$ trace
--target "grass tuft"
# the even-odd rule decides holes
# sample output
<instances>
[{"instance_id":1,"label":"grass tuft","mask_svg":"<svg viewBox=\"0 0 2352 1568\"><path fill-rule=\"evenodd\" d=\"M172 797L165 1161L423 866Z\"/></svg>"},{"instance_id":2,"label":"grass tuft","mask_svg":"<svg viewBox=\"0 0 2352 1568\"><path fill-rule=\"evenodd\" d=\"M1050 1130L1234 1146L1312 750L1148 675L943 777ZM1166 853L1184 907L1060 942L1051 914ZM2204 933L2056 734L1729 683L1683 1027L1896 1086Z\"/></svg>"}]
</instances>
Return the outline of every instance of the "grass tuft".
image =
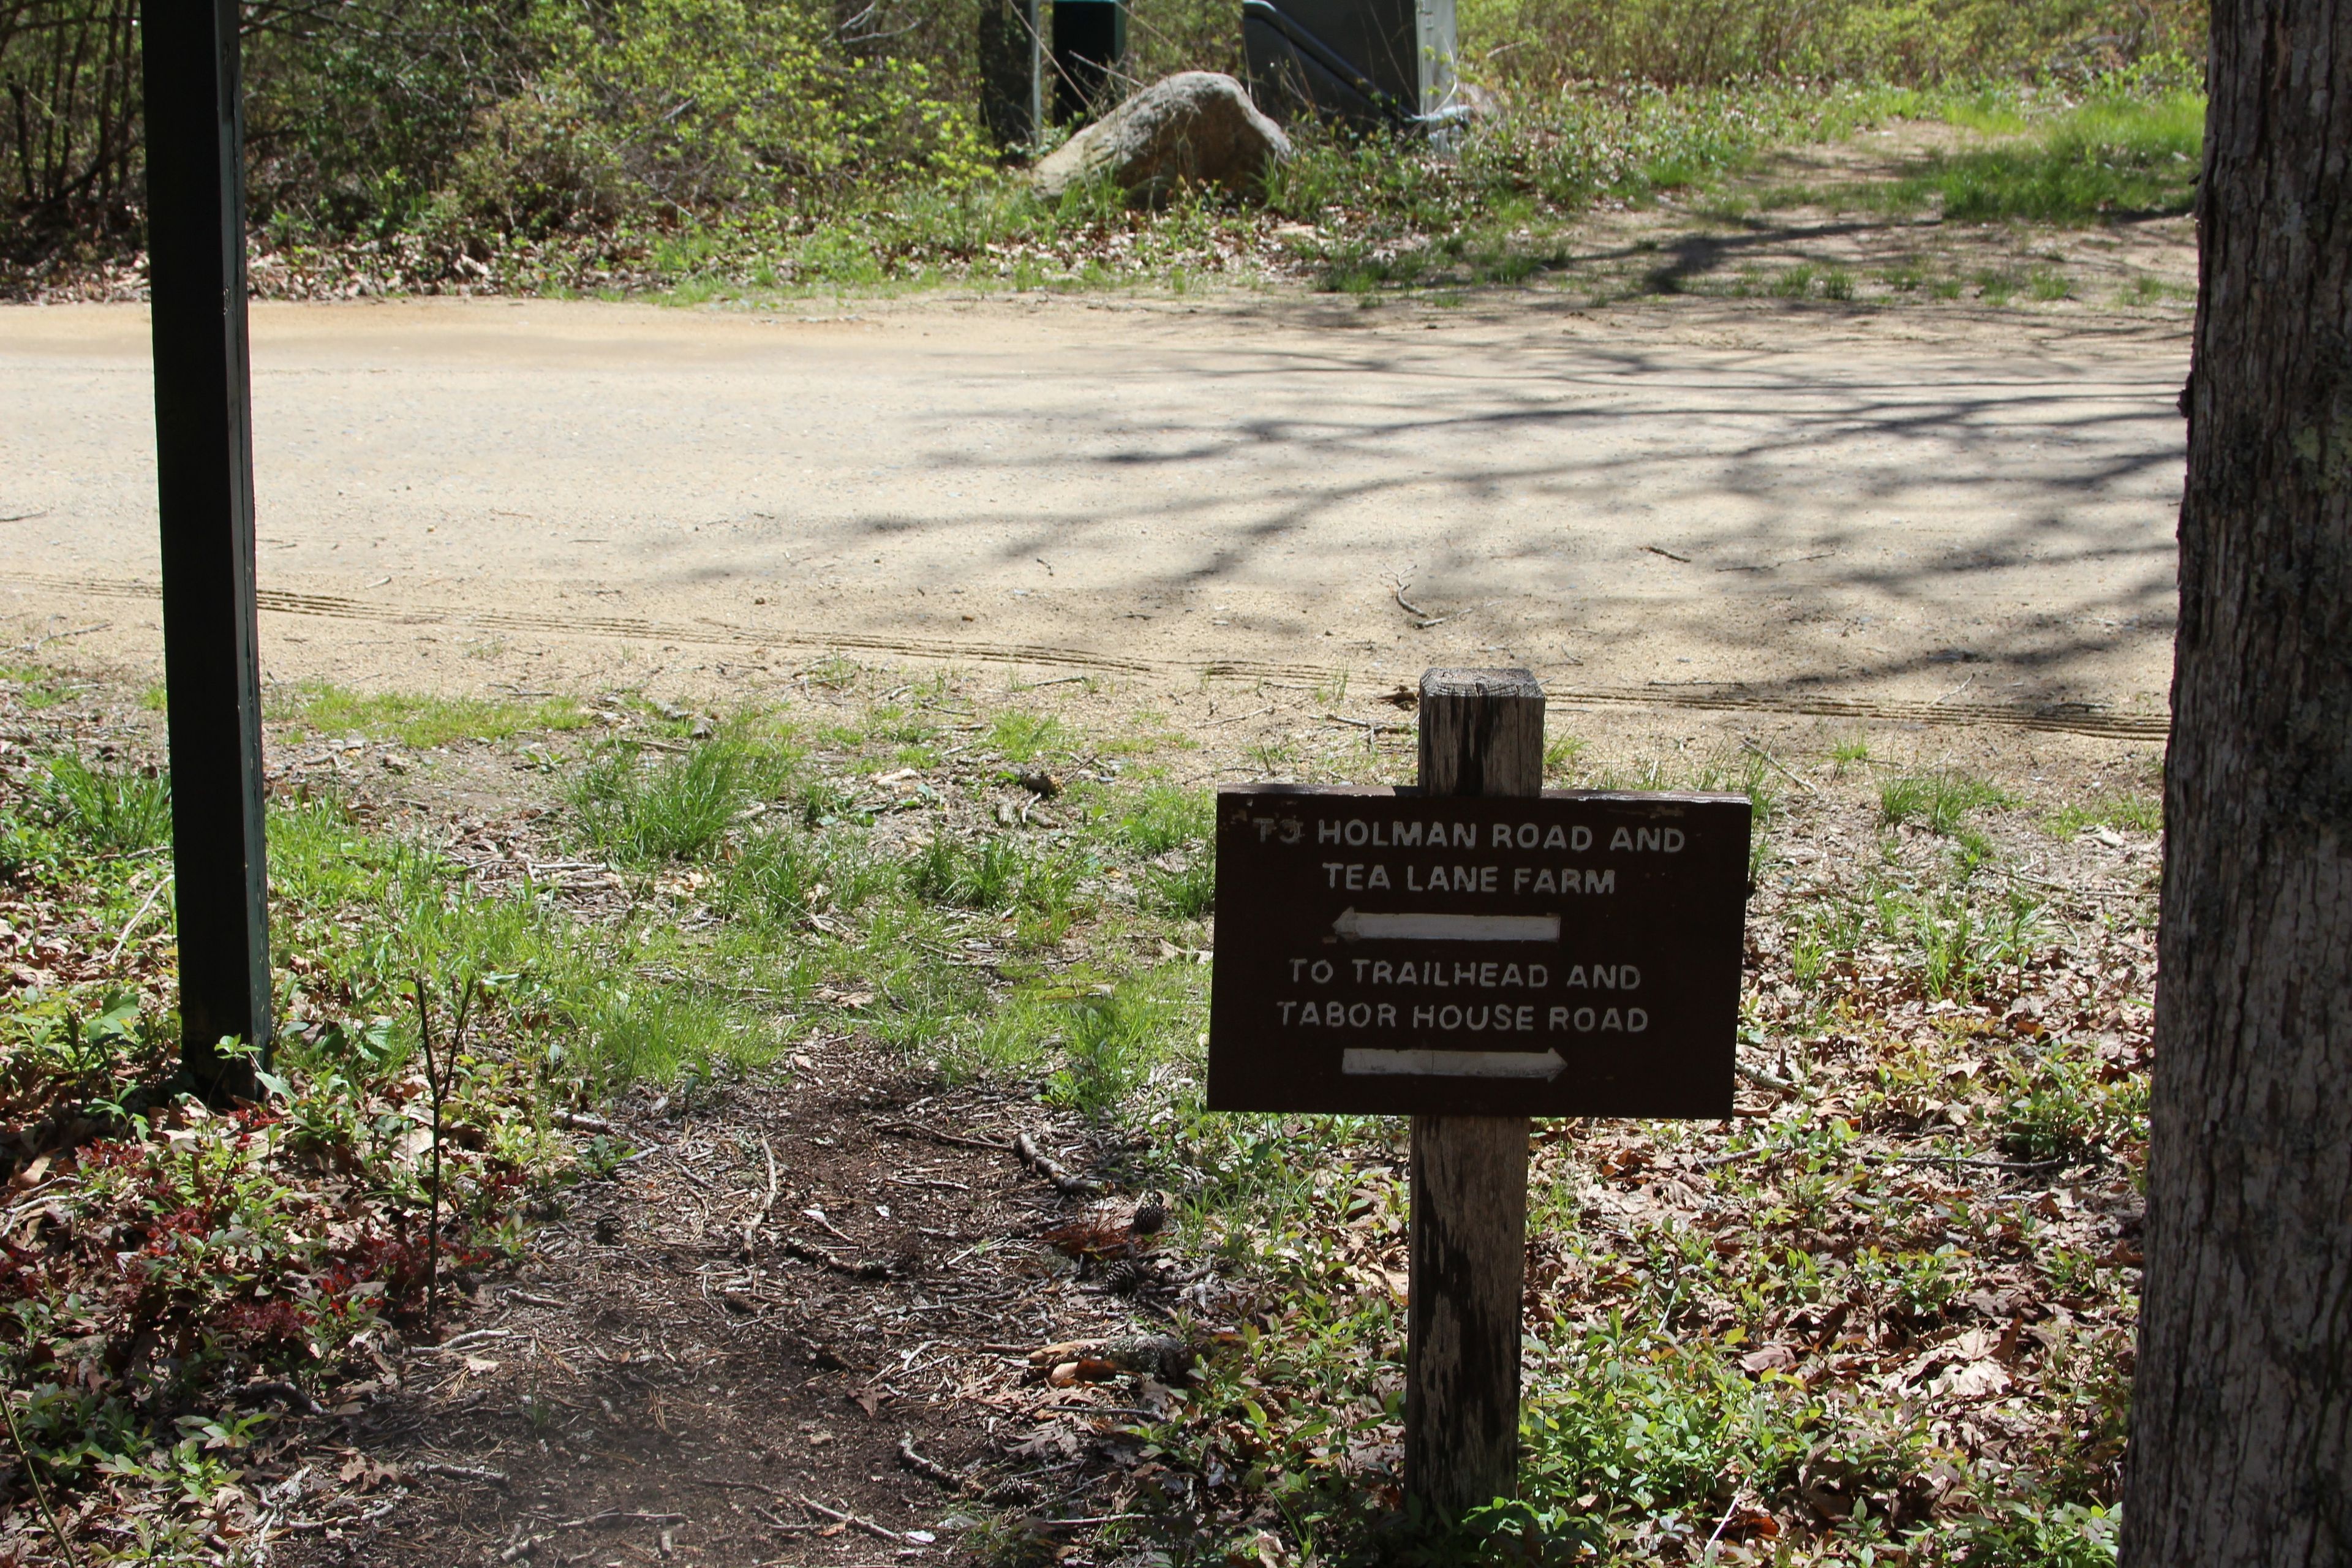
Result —
<instances>
[{"instance_id":1,"label":"grass tuft","mask_svg":"<svg viewBox=\"0 0 2352 1568\"><path fill-rule=\"evenodd\" d=\"M1936 835L1949 837L1959 831L1968 814L1981 808L2015 805L2016 799L1996 784L1950 770L1927 773L1905 774L1885 782L1879 792L1879 819L1884 826L1895 826L1916 822Z\"/></svg>"},{"instance_id":2,"label":"grass tuft","mask_svg":"<svg viewBox=\"0 0 2352 1568\"><path fill-rule=\"evenodd\" d=\"M465 740L495 742L526 732L574 731L593 723L593 716L571 699L516 700L442 697L399 693L362 693L320 682L268 692L266 703L271 720L290 722L299 734L362 734L373 738L395 740L414 749L425 750Z\"/></svg>"}]
</instances>

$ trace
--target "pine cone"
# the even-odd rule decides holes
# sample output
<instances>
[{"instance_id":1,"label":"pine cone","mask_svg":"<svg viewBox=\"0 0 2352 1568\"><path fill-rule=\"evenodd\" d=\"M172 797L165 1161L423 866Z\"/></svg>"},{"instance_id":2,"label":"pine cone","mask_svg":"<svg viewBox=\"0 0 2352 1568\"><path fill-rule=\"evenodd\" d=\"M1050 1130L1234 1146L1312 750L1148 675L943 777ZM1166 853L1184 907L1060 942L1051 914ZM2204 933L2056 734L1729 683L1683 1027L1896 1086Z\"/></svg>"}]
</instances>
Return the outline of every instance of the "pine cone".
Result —
<instances>
[{"instance_id":1,"label":"pine cone","mask_svg":"<svg viewBox=\"0 0 2352 1568\"><path fill-rule=\"evenodd\" d=\"M1164 1226L1168 1218L1166 1200L1162 1194L1151 1193L1144 1195L1138 1205L1130 1220L1129 1228L1138 1237L1149 1237L1158 1234Z\"/></svg>"}]
</instances>

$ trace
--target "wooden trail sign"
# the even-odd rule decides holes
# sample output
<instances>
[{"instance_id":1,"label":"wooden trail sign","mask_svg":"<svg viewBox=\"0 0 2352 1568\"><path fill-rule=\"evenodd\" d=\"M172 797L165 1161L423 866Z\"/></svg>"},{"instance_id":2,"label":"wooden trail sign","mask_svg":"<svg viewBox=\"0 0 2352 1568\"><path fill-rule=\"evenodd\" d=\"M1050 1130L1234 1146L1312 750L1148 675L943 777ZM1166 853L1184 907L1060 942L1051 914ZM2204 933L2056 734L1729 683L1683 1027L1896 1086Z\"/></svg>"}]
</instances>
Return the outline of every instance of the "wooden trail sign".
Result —
<instances>
[{"instance_id":1,"label":"wooden trail sign","mask_svg":"<svg viewBox=\"0 0 2352 1568\"><path fill-rule=\"evenodd\" d=\"M1717 1117L1729 1115L1750 807L1744 796L1549 793L1518 799L1441 797L1382 789L1223 789L1217 799L1220 908L1208 1100L1213 1110L1279 1111Z\"/></svg>"},{"instance_id":2,"label":"wooden trail sign","mask_svg":"<svg viewBox=\"0 0 2352 1568\"><path fill-rule=\"evenodd\" d=\"M1447 1518L1515 1490L1528 1115L1717 1118L1730 1114L1750 821L1744 795L1541 792L1543 693L1527 670L1430 671L1421 680L1421 781L1416 790L1284 786L1219 792L1217 958L1213 982L1208 1100L1213 1110L1410 1113L1412 1121L1404 1482L1409 1495Z\"/></svg>"}]
</instances>

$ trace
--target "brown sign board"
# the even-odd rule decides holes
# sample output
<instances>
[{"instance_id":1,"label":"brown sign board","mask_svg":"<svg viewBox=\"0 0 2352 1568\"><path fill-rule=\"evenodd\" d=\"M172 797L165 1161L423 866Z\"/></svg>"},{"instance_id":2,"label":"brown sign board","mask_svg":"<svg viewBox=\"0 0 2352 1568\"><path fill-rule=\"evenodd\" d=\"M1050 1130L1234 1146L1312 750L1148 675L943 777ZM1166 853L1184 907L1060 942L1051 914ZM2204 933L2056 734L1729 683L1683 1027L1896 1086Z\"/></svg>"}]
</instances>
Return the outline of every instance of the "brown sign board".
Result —
<instances>
[{"instance_id":1,"label":"brown sign board","mask_svg":"<svg viewBox=\"0 0 2352 1568\"><path fill-rule=\"evenodd\" d=\"M1207 1104L1220 1110L1713 1119L1731 1114L1751 810L1744 795L1551 792L1530 797L1435 796L1383 788L1262 785L1220 789L1217 799L1217 907Z\"/></svg>"}]
</instances>

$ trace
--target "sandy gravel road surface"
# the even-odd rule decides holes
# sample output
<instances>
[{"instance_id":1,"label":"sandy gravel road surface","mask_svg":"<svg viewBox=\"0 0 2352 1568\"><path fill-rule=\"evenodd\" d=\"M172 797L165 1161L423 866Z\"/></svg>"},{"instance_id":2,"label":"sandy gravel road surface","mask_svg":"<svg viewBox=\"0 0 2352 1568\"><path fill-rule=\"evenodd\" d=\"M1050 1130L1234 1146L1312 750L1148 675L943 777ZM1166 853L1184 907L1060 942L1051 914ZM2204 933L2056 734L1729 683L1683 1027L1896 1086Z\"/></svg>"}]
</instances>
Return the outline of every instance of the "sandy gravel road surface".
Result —
<instances>
[{"instance_id":1,"label":"sandy gravel road surface","mask_svg":"<svg viewBox=\"0 0 2352 1568\"><path fill-rule=\"evenodd\" d=\"M259 563L268 677L445 690L581 689L619 684L719 700L781 680L825 651L1189 687L1211 676L1391 685L1433 663L1529 664L1561 701L2033 724L2143 740L2161 736L2168 671L2186 343L2178 323L1941 308L1878 311L1689 300L1593 312L1532 292L1450 309L1328 299L918 300L719 310L529 300L260 305L253 312ZM59 636L80 657L160 669L152 409L143 310L98 305L0 310L0 605L27 643Z\"/></svg>"}]
</instances>

